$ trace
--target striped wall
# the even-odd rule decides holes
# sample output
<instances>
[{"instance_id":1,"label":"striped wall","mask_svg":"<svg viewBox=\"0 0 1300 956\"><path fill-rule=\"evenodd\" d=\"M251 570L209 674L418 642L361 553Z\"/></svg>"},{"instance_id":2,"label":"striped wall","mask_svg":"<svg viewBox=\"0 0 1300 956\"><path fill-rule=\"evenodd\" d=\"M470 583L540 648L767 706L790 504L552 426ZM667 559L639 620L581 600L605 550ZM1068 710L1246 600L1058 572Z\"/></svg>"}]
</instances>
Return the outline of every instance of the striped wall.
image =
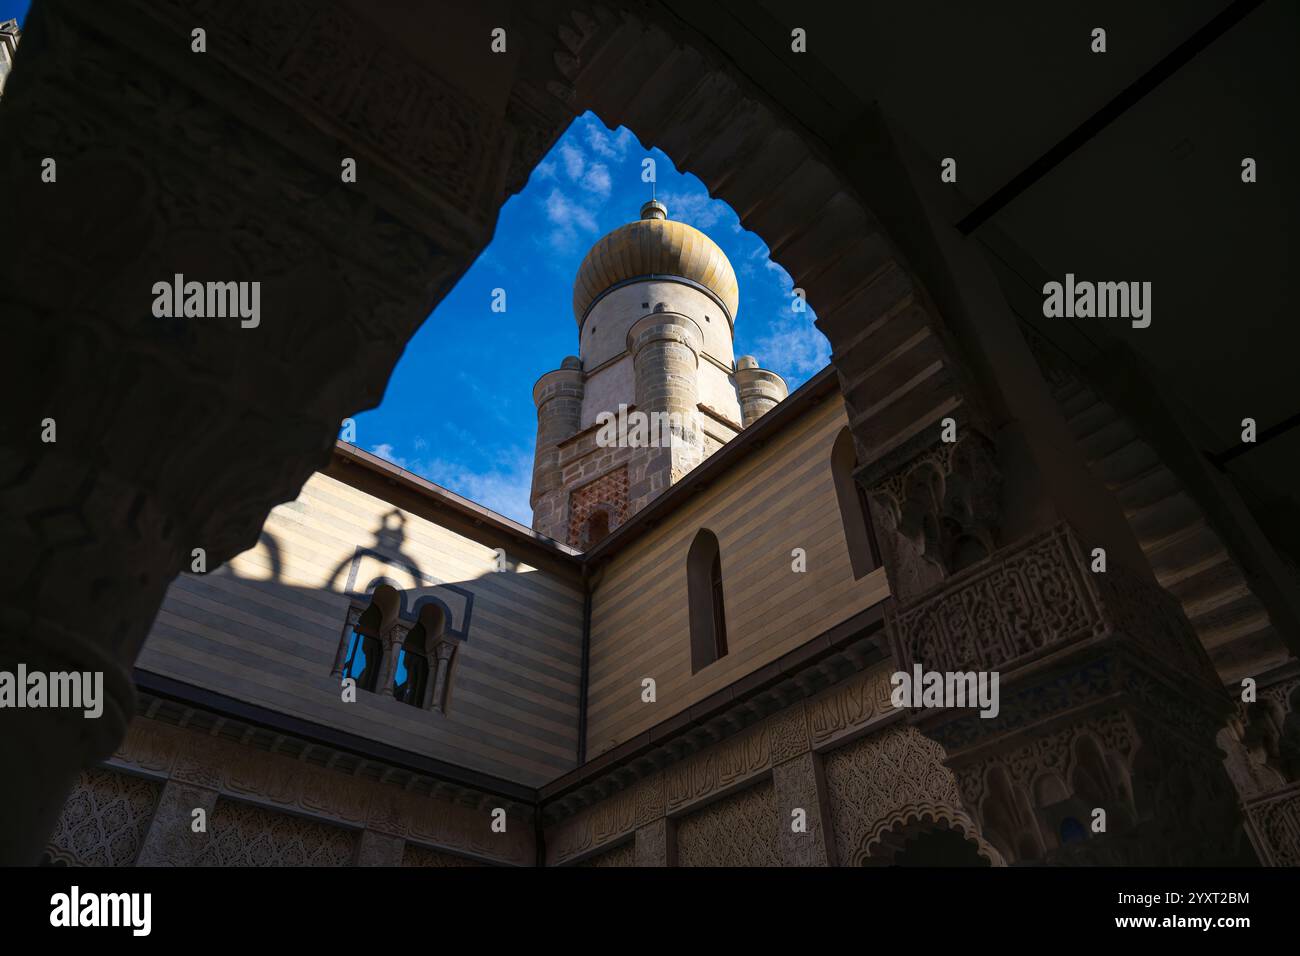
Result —
<instances>
[{"instance_id":1,"label":"striped wall","mask_svg":"<svg viewBox=\"0 0 1300 956\"><path fill-rule=\"evenodd\" d=\"M358 465L336 462L327 472L312 476L296 501L277 507L268 519L261 543L212 573L183 575L171 587L137 666L260 706L528 786L537 786L572 768L576 760L583 596L576 570L534 567L497 532L434 513L418 494L382 481ZM461 628L472 597L468 634L453 659L446 715L416 708L373 693L359 692L356 703L341 702L337 679L330 677L352 599L344 592L351 574L358 590L382 575L402 588L408 610L424 594L439 597L452 609L453 627ZM504 546L514 568L498 574L495 569L495 547ZM381 552L355 561L359 547Z\"/></svg>"},{"instance_id":2,"label":"striped wall","mask_svg":"<svg viewBox=\"0 0 1300 956\"><path fill-rule=\"evenodd\" d=\"M830 467L833 443L847 421L838 395L820 402L774 437L768 445L742 459L708 490L689 499L658 526L612 558L593 595L587 757L596 756L680 712L887 596L888 589L883 568L854 580ZM729 654L695 674L691 673L687 594L686 555L696 533L707 526L720 541ZM793 572L791 551L798 546L807 552L807 571ZM656 681L656 702L642 701L642 679L649 677Z\"/></svg>"}]
</instances>

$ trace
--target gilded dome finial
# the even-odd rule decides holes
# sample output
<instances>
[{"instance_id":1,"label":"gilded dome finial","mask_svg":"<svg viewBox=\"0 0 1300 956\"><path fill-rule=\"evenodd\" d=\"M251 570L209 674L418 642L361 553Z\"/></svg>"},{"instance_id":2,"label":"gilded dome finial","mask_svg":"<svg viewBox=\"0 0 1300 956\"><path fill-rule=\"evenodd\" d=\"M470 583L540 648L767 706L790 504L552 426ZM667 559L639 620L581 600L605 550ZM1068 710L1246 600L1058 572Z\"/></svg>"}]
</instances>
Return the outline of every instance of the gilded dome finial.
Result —
<instances>
[{"instance_id":1,"label":"gilded dome finial","mask_svg":"<svg viewBox=\"0 0 1300 956\"><path fill-rule=\"evenodd\" d=\"M651 199L642 206L640 212L640 220L646 220L648 219L667 220L667 210L665 205L656 199Z\"/></svg>"}]
</instances>

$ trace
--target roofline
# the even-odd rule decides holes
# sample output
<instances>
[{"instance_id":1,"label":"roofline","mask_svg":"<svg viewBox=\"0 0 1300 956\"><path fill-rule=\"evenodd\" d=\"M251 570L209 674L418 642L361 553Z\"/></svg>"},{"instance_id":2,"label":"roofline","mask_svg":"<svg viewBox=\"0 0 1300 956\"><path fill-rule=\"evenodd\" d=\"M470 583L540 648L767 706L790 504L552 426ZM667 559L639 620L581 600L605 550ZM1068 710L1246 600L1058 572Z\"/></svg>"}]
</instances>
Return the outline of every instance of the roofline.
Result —
<instances>
[{"instance_id":1,"label":"roofline","mask_svg":"<svg viewBox=\"0 0 1300 956\"><path fill-rule=\"evenodd\" d=\"M582 552L536 531L373 454L337 439L333 453L345 462L357 464L474 522L505 534L526 547L538 549L578 567L611 557L657 525L690 496L706 489L744 456L765 446L773 435L836 390L837 380L834 365L827 365L755 422L747 427L630 519L618 527L593 550Z\"/></svg>"},{"instance_id":2,"label":"roofline","mask_svg":"<svg viewBox=\"0 0 1300 956\"><path fill-rule=\"evenodd\" d=\"M342 440L336 440L334 454L347 462L358 464L397 483L478 524L485 525L512 538L528 547L537 548L564 559L576 559L581 552L441 486Z\"/></svg>"}]
</instances>

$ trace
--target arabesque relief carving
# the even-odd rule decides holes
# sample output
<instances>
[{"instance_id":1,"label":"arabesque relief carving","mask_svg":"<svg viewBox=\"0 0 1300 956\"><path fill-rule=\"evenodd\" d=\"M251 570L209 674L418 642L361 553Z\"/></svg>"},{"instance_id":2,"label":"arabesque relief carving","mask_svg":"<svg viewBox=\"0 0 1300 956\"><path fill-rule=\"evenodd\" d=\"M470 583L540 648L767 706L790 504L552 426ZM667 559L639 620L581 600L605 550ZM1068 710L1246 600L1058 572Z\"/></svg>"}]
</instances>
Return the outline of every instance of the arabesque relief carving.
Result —
<instances>
[{"instance_id":1,"label":"arabesque relief carving","mask_svg":"<svg viewBox=\"0 0 1300 956\"><path fill-rule=\"evenodd\" d=\"M713 867L726 866L782 866L778 835L780 823L773 783L768 778L680 818L676 827L677 865Z\"/></svg>"},{"instance_id":2,"label":"arabesque relief carving","mask_svg":"<svg viewBox=\"0 0 1300 956\"><path fill-rule=\"evenodd\" d=\"M143 844L162 789L160 783L137 776L100 769L82 771L45 850L51 861L57 864L80 866L126 866L134 863Z\"/></svg>"}]
</instances>

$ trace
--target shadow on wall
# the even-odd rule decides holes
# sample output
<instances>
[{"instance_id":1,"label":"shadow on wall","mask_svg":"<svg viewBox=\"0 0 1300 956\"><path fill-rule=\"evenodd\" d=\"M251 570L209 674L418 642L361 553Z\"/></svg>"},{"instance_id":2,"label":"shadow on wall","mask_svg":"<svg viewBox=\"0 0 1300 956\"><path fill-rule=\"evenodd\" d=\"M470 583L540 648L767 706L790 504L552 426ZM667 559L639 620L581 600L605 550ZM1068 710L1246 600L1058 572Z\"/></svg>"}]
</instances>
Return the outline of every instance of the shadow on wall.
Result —
<instances>
[{"instance_id":1,"label":"shadow on wall","mask_svg":"<svg viewBox=\"0 0 1300 956\"><path fill-rule=\"evenodd\" d=\"M312 551L290 545L287 522L263 531L256 547L206 575L184 575L173 582L138 662L145 670L264 707L528 785L536 785L573 768L576 762L582 601L578 591L545 571L523 567L508 558L474 578L446 582L411 555L409 517L394 508L383 516L370 541L314 571ZM356 682L354 699L339 707L348 677ZM474 546L473 563L483 562L482 546Z\"/></svg>"}]
</instances>

